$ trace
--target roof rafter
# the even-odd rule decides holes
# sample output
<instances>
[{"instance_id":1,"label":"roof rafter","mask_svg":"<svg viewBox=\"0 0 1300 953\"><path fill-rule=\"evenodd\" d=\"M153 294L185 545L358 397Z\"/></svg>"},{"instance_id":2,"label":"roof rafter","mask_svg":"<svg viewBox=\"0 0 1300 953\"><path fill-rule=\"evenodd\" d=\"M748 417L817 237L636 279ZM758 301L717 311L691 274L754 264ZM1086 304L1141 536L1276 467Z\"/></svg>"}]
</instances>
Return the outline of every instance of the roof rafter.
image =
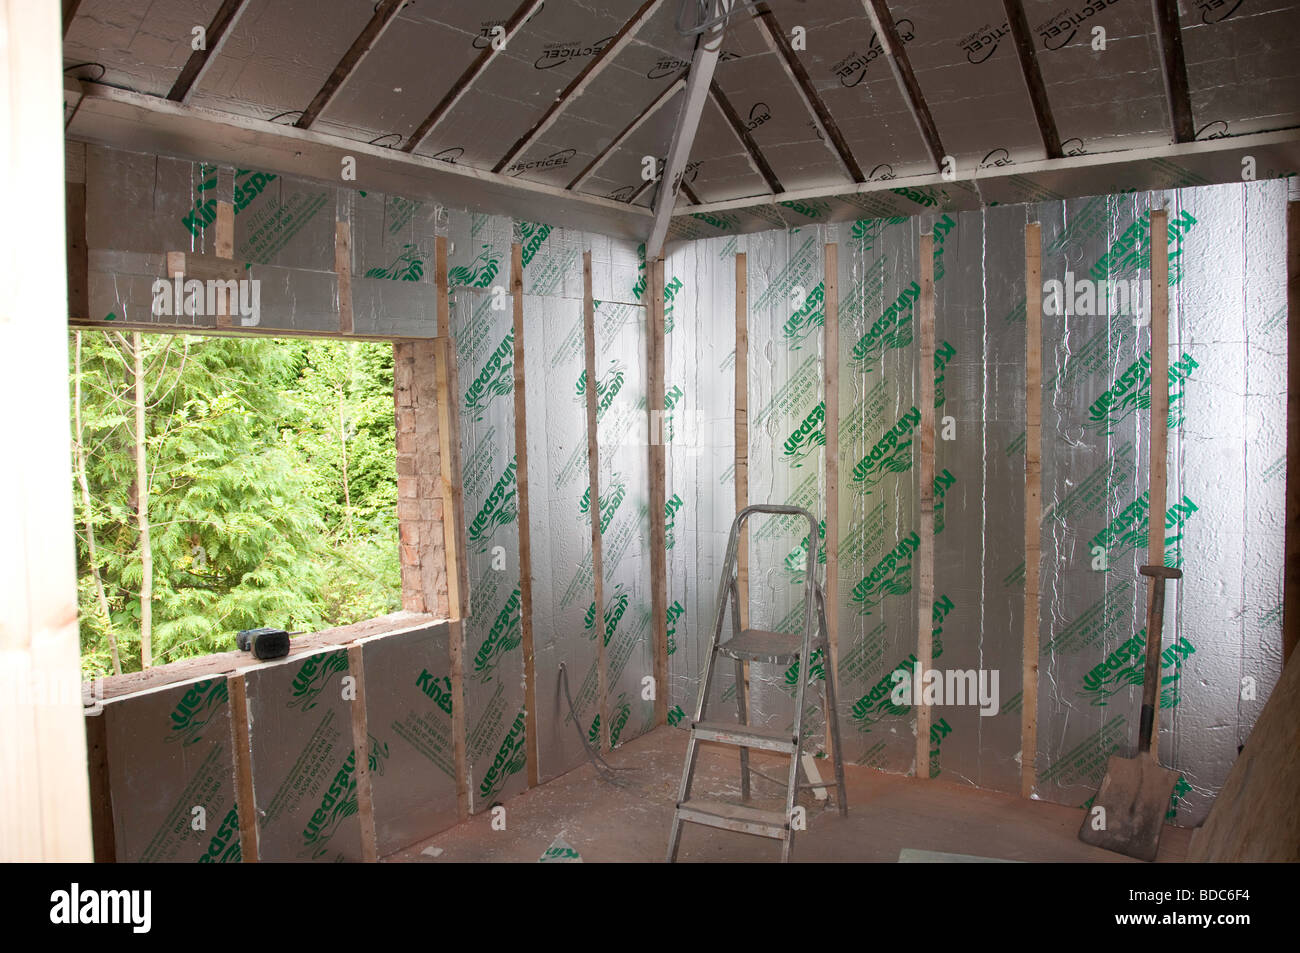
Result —
<instances>
[{"instance_id":1,"label":"roof rafter","mask_svg":"<svg viewBox=\"0 0 1300 953\"><path fill-rule=\"evenodd\" d=\"M298 128L308 129L326 108L343 85L409 0L383 0L376 7L370 20L343 56L307 108L295 123Z\"/></svg>"},{"instance_id":2,"label":"roof rafter","mask_svg":"<svg viewBox=\"0 0 1300 953\"><path fill-rule=\"evenodd\" d=\"M527 132L517 140L507 153L493 168L493 172L502 172L544 133L556 120L573 100L581 96L604 68L616 58L619 53L631 43L637 31L662 5L665 0L646 0L597 56L591 59L578 75L566 86L547 110Z\"/></svg>"},{"instance_id":3,"label":"roof rafter","mask_svg":"<svg viewBox=\"0 0 1300 953\"><path fill-rule=\"evenodd\" d=\"M1061 143L1034 48L1033 40L1021 0L1003 0L1009 27L1019 59L1021 68L1045 152L1048 158L1059 158L1063 155Z\"/></svg>"},{"instance_id":4,"label":"roof rafter","mask_svg":"<svg viewBox=\"0 0 1300 953\"><path fill-rule=\"evenodd\" d=\"M1195 134L1178 9L1176 0L1151 0L1158 49L1161 61L1161 74L1171 115L1171 125L1174 141L1179 143L1193 141Z\"/></svg>"},{"instance_id":5,"label":"roof rafter","mask_svg":"<svg viewBox=\"0 0 1300 953\"><path fill-rule=\"evenodd\" d=\"M604 161L634 132L673 98L685 84L684 71L659 94L651 104L618 133L565 188L572 190L579 188Z\"/></svg>"},{"instance_id":6,"label":"roof rafter","mask_svg":"<svg viewBox=\"0 0 1300 953\"><path fill-rule=\"evenodd\" d=\"M756 14L754 20L771 48L777 53L790 80L794 83L801 98L812 115L824 141L828 143L849 178L856 183L865 182L865 177L848 144L820 96L816 91L807 72L797 57L786 34L765 2L755 5Z\"/></svg>"},{"instance_id":7,"label":"roof rafter","mask_svg":"<svg viewBox=\"0 0 1300 953\"><path fill-rule=\"evenodd\" d=\"M910 64L895 22L884 0L863 0L864 6L885 51L892 71L907 103L933 161L936 167L941 166L946 155L938 131Z\"/></svg>"},{"instance_id":8,"label":"roof rafter","mask_svg":"<svg viewBox=\"0 0 1300 953\"><path fill-rule=\"evenodd\" d=\"M170 101L184 103L188 101L189 96L220 51L238 19L247 7L247 0L224 0L206 29L204 49L193 51L167 96Z\"/></svg>"},{"instance_id":9,"label":"roof rafter","mask_svg":"<svg viewBox=\"0 0 1300 953\"><path fill-rule=\"evenodd\" d=\"M710 86L710 93L715 103L723 114L735 135L745 149L754 168L762 177L773 194L783 191L783 187L742 119L715 79Z\"/></svg>"},{"instance_id":10,"label":"roof rafter","mask_svg":"<svg viewBox=\"0 0 1300 953\"><path fill-rule=\"evenodd\" d=\"M458 103L498 51L494 44L488 44L462 74L443 98L417 128L402 148L405 152L411 153L423 143L437 125ZM502 49L516 36L522 26L543 7L545 0L525 0L505 24L502 39Z\"/></svg>"}]
</instances>

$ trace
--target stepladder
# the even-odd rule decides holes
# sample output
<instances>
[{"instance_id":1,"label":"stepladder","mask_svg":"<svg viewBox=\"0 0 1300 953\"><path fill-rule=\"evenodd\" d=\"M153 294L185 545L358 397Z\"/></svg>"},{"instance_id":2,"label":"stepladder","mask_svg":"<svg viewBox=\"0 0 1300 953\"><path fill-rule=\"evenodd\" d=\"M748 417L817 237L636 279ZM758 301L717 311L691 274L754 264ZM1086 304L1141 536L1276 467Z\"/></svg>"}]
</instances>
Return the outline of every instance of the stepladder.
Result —
<instances>
[{"instance_id":1,"label":"stepladder","mask_svg":"<svg viewBox=\"0 0 1300 953\"><path fill-rule=\"evenodd\" d=\"M848 815L835 689L835 675L829 643L824 593L815 576L820 543L818 521L808 510L790 505L758 504L742 508L731 525L716 602L711 642L704 661L698 699L689 726L686 756L671 828L667 861L676 862L684 823L774 839L781 843L781 862L790 860L795 832L801 828L795 804L801 791L833 789L840 816ZM742 626L738 555L746 522L754 515L807 521L806 566L802 581L802 627L796 632L778 632ZM750 723L745 678L746 664L783 666L796 672L793 721L782 727ZM701 746L705 741L738 749L740 774L740 801L703 797L692 794ZM834 769L834 781L809 778L807 750L817 741L807 729L810 701L807 690L810 680L819 684L820 706L830 731L830 756ZM754 805L751 796L752 774L777 787L783 782L750 768L750 750L771 751L789 758L784 783L784 808ZM721 662L732 661L735 680L735 719L708 711ZM817 678L812 673L817 652L822 660Z\"/></svg>"}]
</instances>

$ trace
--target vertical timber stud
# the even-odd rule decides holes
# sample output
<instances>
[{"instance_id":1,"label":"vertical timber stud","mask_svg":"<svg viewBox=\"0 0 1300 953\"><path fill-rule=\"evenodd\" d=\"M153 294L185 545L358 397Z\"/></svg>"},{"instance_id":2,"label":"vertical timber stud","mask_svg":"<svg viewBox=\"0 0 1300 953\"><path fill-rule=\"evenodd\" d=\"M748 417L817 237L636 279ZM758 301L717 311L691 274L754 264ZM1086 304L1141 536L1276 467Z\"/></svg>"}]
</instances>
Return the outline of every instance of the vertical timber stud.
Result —
<instances>
[{"instance_id":1,"label":"vertical timber stud","mask_svg":"<svg viewBox=\"0 0 1300 953\"><path fill-rule=\"evenodd\" d=\"M824 548L826 561L824 591L827 610L827 658L823 658L823 668L831 678L837 670L838 652L838 603L839 483L839 336L838 313L838 245L830 242L824 248L824 388L826 441L825 450L825 490L826 494ZM829 752L833 742L830 719L839 717L837 712L826 712L826 744Z\"/></svg>"},{"instance_id":2,"label":"vertical timber stud","mask_svg":"<svg viewBox=\"0 0 1300 953\"><path fill-rule=\"evenodd\" d=\"M667 643L666 514L666 468L664 408L665 400L665 373L664 262L662 257L655 257L651 264L651 307L648 317L650 328L647 336L649 380L648 384L650 486L650 517L652 624L652 640L655 694L654 705L654 720L656 725L667 724Z\"/></svg>"},{"instance_id":3,"label":"vertical timber stud","mask_svg":"<svg viewBox=\"0 0 1300 953\"><path fill-rule=\"evenodd\" d=\"M336 225L335 246L335 270L337 277L337 282L339 309L339 331L343 334L352 334L354 329L353 318L353 306L351 288L351 253L350 226L348 222L338 221Z\"/></svg>"},{"instance_id":4,"label":"vertical timber stud","mask_svg":"<svg viewBox=\"0 0 1300 953\"><path fill-rule=\"evenodd\" d=\"M1149 520L1148 565L1164 566L1166 504L1169 389L1168 355L1169 349L1168 301L1168 210L1153 208L1150 215L1151 335L1150 402ZM1152 735L1154 748L1158 752L1159 740L1160 705L1157 701L1153 718ZM1154 595L1155 579L1148 578L1148 617Z\"/></svg>"},{"instance_id":5,"label":"vertical timber stud","mask_svg":"<svg viewBox=\"0 0 1300 953\"><path fill-rule=\"evenodd\" d=\"M592 287L591 253L587 250L583 256L583 310L586 411L592 555L593 595L597 625L598 715L600 719L600 748L608 751L608 720L606 706L608 680L606 647L603 618L604 604L602 535L600 525L598 421L598 407L594 305Z\"/></svg>"},{"instance_id":6,"label":"vertical timber stud","mask_svg":"<svg viewBox=\"0 0 1300 953\"><path fill-rule=\"evenodd\" d=\"M88 715L85 719L91 802L91 817L94 847L94 862L99 863L116 863L115 834L113 819L106 722L106 715L102 708L98 714Z\"/></svg>"},{"instance_id":7,"label":"vertical timber stud","mask_svg":"<svg viewBox=\"0 0 1300 953\"><path fill-rule=\"evenodd\" d=\"M351 726L354 756L354 768L357 786L357 802L361 833L362 862L375 863L378 859L371 777L369 767L370 748L367 718L365 681L362 646L356 642L347 647L348 673L354 679L352 696L350 700L351 714Z\"/></svg>"},{"instance_id":8,"label":"vertical timber stud","mask_svg":"<svg viewBox=\"0 0 1300 953\"><path fill-rule=\"evenodd\" d=\"M449 328L449 298L446 237L435 238L435 282L437 299L435 353L436 398L438 415L440 477L443 505L444 546L448 595L448 617L457 621L467 615L465 603L466 589L462 581L462 570L466 563L464 550L462 481L459 471L459 419L454 361L455 345Z\"/></svg>"},{"instance_id":9,"label":"vertical timber stud","mask_svg":"<svg viewBox=\"0 0 1300 953\"><path fill-rule=\"evenodd\" d=\"M735 455L734 464L736 513L740 512L748 503L748 416L747 409L748 387L747 274L747 253L741 252L735 255L735 410L734 427ZM748 529L743 527L738 544L737 582L741 629L749 628L748 545Z\"/></svg>"},{"instance_id":10,"label":"vertical timber stud","mask_svg":"<svg viewBox=\"0 0 1300 953\"><path fill-rule=\"evenodd\" d=\"M215 253L217 258L227 260L233 259L233 229L234 215L233 206L230 202L217 201L215 229ZM227 295L217 294L218 309L215 318L216 328L227 329L233 326L232 317L229 313Z\"/></svg>"},{"instance_id":11,"label":"vertical timber stud","mask_svg":"<svg viewBox=\"0 0 1300 953\"><path fill-rule=\"evenodd\" d=\"M251 769L251 747L245 677L242 672L236 672L228 677L228 693L231 716L230 720L233 770L237 812L239 820L241 861L245 863L254 863L259 861L259 827Z\"/></svg>"},{"instance_id":12,"label":"vertical timber stud","mask_svg":"<svg viewBox=\"0 0 1300 953\"><path fill-rule=\"evenodd\" d=\"M1025 498L1025 563L1023 653L1022 658L1021 778L1021 796L1027 798L1032 795L1036 782L1040 537L1041 499L1041 273L1041 226L1037 223L1026 224L1025 241L1026 270L1026 391Z\"/></svg>"},{"instance_id":13,"label":"vertical timber stud","mask_svg":"<svg viewBox=\"0 0 1300 953\"><path fill-rule=\"evenodd\" d=\"M1300 332L1300 213L1300 202L1290 202L1287 207L1288 341L1287 407L1287 466L1283 616L1283 665L1287 663L1295 649L1300 628Z\"/></svg>"},{"instance_id":14,"label":"vertical timber stud","mask_svg":"<svg viewBox=\"0 0 1300 953\"><path fill-rule=\"evenodd\" d=\"M70 447L65 216L58 204L64 197L60 5L10 2L0 6L0 31L8 40L0 65L0 84L5 87L0 123L0 171L6 184L22 183L7 196L7 226L0 233L0 399L12 411L6 424L6 443L22 455L0 471L0 745L0 861L88 862L93 856L80 664Z\"/></svg>"},{"instance_id":15,"label":"vertical timber stud","mask_svg":"<svg viewBox=\"0 0 1300 953\"><path fill-rule=\"evenodd\" d=\"M444 508L443 516L444 548L446 555L449 612L448 645L452 694L452 730L458 817L462 822L469 817L469 776L464 684L464 619L468 614L467 560L465 556L462 479L461 474L458 394L455 344L450 332L450 312L446 237L435 237L436 337L435 363L440 449L440 468Z\"/></svg>"},{"instance_id":16,"label":"vertical timber stud","mask_svg":"<svg viewBox=\"0 0 1300 953\"><path fill-rule=\"evenodd\" d=\"M917 552L917 676L913 678L913 706L917 714L916 729L916 777L929 779L931 707L916 696L921 684L920 677L930 670L932 651L932 625L934 586L934 503L933 499L935 432L934 356L935 350L935 308L933 236L927 234L920 237L919 252L921 273L920 290L920 329L917 373L920 405L919 494L919 546Z\"/></svg>"},{"instance_id":17,"label":"vertical timber stud","mask_svg":"<svg viewBox=\"0 0 1300 953\"><path fill-rule=\"evenodd\" d=\"M524 353L524 315L522 245L514 242L512 250L513 357L516 465L519 552L521 625L525 689L525 721L528 786L538 785L538 744L536 720L536 681L532 613L532 581L529 501Z\"/></svg>"}]
</instances>

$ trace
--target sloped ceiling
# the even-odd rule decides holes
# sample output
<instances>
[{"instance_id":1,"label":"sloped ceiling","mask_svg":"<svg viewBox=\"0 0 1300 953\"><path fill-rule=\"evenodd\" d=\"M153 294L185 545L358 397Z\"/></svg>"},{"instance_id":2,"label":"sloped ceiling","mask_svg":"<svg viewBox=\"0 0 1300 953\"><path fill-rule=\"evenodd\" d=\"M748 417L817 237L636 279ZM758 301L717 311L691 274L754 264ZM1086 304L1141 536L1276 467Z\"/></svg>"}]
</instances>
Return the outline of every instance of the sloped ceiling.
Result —
<instances>
[{"instance_id":1,"label":"sloped ceiling","mask_svg":"<svg viewBox=\"0 0 1300 953\"><path fill-rule=\"evenodd\" d=\"M1144 166L1133 187L1161 187L1188 170L1161 157L1202 154L1188 142L1218 140L1300 128L1300 0L814 0L738 4L727 27L708 99L683 176L672 233L676 237L888 212L902 200L884 184L926 186L939 205L962 207L1017 199L1009 183L1068 194L1096 186L1098 176L1070 173L1131 156ZM627 208L627 230L644 231L660 182L645 180L646 156L663 162L679 118L696 39L678 32L680 0L83 0L65 0L65 66L77 89L68 101L69 136L131 147L130 123L113 136L103 103L130 100L136 113L170 98L188 119L310 131L309 142L365 143L392 153L454 165L483 181L512 180L549 199L576 197L602 216ZM1257 141L1285 145L1274 165L1296 158L1294 134ZM1177 26L1160 33L1160 7L1172 8ZM191 48L197 26L207 33L206 51ZM939 175L943 156L951 157L955 177ZM191 133L179 151L203 148ZM1236 175L1239 156L1218 165Z\"/></svg>"}]
</instances>

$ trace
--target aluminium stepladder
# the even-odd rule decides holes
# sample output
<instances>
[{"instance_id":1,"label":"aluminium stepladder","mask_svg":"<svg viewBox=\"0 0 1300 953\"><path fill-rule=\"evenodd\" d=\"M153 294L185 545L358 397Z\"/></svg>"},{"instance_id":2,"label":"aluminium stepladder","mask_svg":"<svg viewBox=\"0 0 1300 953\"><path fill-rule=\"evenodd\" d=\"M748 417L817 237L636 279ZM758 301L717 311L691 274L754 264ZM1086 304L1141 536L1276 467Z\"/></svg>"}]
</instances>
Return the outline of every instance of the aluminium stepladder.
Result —
<instances>
[{"instance_id":1,"label":"aluminium stepladder","mask_svg":"<svg viewBox=\"0 0 1300 953\"><path fill-rule=\"evenodd\" d=\"M798 790L835 787L838 812L845 817L847 810L833 671L827 633L824 594L814 575L820 544L817 520L806 508L782 505L752 505L740 510L731 527L716 605L714 630L701 681L700 692L689 732L685 764L670 835L668 862L675 862L684 822L781 840L783 863L789 860L794 832L791 822ZM809 525L804 584L804 623L801 633L792 634L740 628L737 552L743 523L753 515L805 517ZM691 797L699 741L719 742L740 748L741 799L750 800L749 748L782 752L790 758L784 812ZM796 688L794 723L792 729L778 729L748 724L743 667L745 662L785 664L801 663ZM835 779L833 783L807 780L801 756L808 668L806 661L820 648L825 676L821 681L822 707L831 728ZM721 655L734 660L738 722L705 720L716 660ZM733 629L729 640L722 642L723 622L729 604Z\"/></svg>"}]
</instances>

